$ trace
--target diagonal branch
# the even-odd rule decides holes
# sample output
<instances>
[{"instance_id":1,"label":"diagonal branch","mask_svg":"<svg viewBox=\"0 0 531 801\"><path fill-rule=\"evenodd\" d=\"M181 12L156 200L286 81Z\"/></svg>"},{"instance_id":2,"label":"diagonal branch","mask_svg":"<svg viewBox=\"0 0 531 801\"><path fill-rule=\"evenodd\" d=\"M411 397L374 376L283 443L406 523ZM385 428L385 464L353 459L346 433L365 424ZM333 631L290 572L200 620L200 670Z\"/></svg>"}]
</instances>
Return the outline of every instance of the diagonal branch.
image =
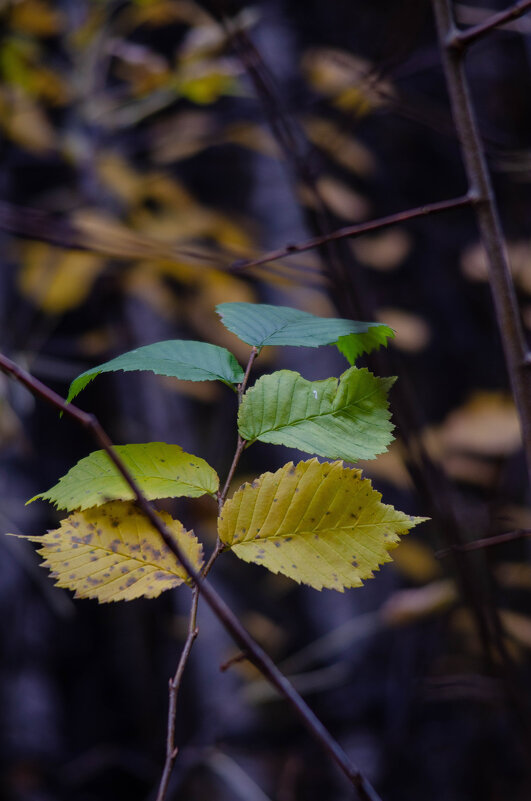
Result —
<instances>
[{"instance_id":1,"label":"diagonal branch","mask_svg":"<svg viewBox=\"0 0 531 801\"><path fill-rule=\"evenodd\" d=\"M441 549L434 554L436 558L441 559L449 555L454 551L467 552L494 546L517 540L531 537L531 530L527 529L518 529L518 530L507 532L489 537L475 540L464 544L454 545L449 548Z\"/></svg>"},{"instance_id":2,"label":"diagonal branch","mask_svg":"<svg viewBox=\"0 0 531 801\"><path fill-rule=\"evenodd\" d=\"M155 530L159 533L165 543L181 563L195 586L229 634L263 675L289 703L299 719L356 789L360 801L381 801L377 793L363 775L352 763L337 741L331 735L322 723L263 649L257 644L219 594L193 567L162 521L144 495L133 477L114 449L108 436L94 415L85 412L72 404L68 404L55 392L0 352L0 370L12 377L25 386L35 395L63 412L89 431L107 453L135 494L138 505Z\"/></svg>"},{"instance_id":3,"label":"diagonal branch","mask_svg":"<svg viewBox=\"0 0 531 801\"><path fill-rule=\"evenodd\" d=\"M317 248L329 242L349 238L353 238L369 232L376 231L403 222L441 212L470 205L474 199L468 194L463 196L418 207L363 223L347 226L325 235L311 239L301 243L290 244L285 247L270 252L256 259L250 260L240 260L233 263L231 267L232 272L237 272L288 257L293 254L303 252Z\"/></svg>"},{"instance_id":4,"label":"diagonal branch","mask_svg":"<svg viewBox=\"0 0 531 801\"><path fill-rule=\"evenodd\" d=\"M484 21L462 31L455 31L447 42L454 48L461 49L466 47L480 39L494 29L500 27L509 22L519 18L531 10L531 0L519 0L514 5L507 9L487 17Z\"/></svg>"}]
</instances>

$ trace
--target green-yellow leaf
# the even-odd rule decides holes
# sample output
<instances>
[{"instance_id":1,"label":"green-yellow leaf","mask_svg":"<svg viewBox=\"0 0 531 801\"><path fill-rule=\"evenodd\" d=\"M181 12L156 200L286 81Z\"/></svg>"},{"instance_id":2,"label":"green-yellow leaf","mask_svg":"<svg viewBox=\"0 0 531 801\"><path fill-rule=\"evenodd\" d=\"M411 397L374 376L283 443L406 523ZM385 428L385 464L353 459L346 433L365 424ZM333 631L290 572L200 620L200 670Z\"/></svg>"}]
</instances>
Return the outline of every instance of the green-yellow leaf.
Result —
<instances>
[{"instance_id":1,"label":"green-yellow leaf","mask_svg":"<svg viewBox=\"0 0 531 801\"><path fill-rule=\"evenodd\" d=\"M76 597L97 599L100 603L134 599L140 597L155 598L164 591L190 581L184 569L159 535L133 503L116 501L103 506L72 514L62 522L60 527L42 536L29 536L24 538L42 545L38 552L44 559L43 566L49 568L57 586L73 590ZM202 546L192 532L186 531L181 523L162 511L159 516L195 568L199 570L202 564Z\"/></svg>"},{"instance_id":2,"label":"green-yellow leaf","mask_svg":"<svg viewBox=\"0 0 531 801\"><path fill-rule=\"evenodd\" d=\"M297 372L282 370L262 377L245 393L238 415L239 432L244 439L250 442L257 440L275 444L281 444L329 458L339 458L352 462L362 459L371 459L385 451L393 438L387 399L387 393L393 382L394 378L377 378L369 370L351 367L339 379L333 378L312 382L305 379Z\"/></svg>"},{"instance_id":3,"label":"green-yellow leaf","mask_svg":"<svg viewBox=\"0 0 531 801\"><path fill-rule=\"evenodd\" d=\"M206 494L215 495L219 485L219 479L216 473L205 460L185 452L180 446L159 442L132 444L114 447L116 452L131 473L146 497L150 500L169 497L198 497ZM47 500L55 504L58 509L84 509L103 504L111 500L130 500L135 497L133 491L104 450L97 450L81 460L48 491L34 496L28 503L38 499Z\"/></svg>"},{"instance_id":4,"label":"green-yellow leaf","mask_svg":"<svg viewBox=\"0 0 531 801\"><path fill-rule=\"evenodd\" d=\"M328 588L342 591L346 588L359 586L386 562L390 561L389 551L397 546L400 537L426 518L412 517L381 503L381 494L373 489L370 480L361 478L360 470L346 468L339 462L320 464L316 458L296 465L290 462L274 473L267 472L253 482L240 488L223 507L218 526L220 539L241 559L263 565L273 572L282 573L300 583L308 584L316 589Z\"/></svg>"}]
</instances>

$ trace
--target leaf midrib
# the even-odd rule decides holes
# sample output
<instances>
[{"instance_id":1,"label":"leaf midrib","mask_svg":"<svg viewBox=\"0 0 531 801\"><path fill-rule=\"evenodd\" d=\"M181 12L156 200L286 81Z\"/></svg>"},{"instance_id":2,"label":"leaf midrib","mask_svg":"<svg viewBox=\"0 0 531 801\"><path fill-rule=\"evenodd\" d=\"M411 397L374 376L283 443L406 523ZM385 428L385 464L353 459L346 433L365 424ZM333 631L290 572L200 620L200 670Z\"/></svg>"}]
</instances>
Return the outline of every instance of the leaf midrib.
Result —
<instances>
[{"instance_id":1,"label":"leaf midrib","mask_svg":"<svg viewBox=\"0 0 531 801\"><path fill-rule=\"evenodd\" d=\"M333 416L342 413L348 408L352 407L357 408L361 402L372 396L378 392L378 387L360 398L354 403L346 405L338 409L333 409L329 411L300 418L281 425L268 427L270 428L260 429L259 434L254 437L255 440L261 435L270 431L277 431L295 426L308 421L312 422L317 419L321 419L328 416ZM336 398L339 388L339 386L336 392Z\"/></svg>"}]
</instances>

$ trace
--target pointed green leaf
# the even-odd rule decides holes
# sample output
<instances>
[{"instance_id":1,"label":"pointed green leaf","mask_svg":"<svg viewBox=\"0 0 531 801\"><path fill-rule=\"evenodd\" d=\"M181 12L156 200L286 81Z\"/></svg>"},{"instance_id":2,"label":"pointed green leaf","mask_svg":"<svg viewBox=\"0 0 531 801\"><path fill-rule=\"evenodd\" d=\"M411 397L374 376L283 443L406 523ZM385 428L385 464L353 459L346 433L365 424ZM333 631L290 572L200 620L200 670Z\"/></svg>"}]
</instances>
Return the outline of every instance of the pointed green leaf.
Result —
<instances>
[{"instance_id":1,"label":"pointed green leaf","mask_svg":"<svg viewBox=\"0 0 531 801\"><path fill-rule=\"evenodd\" d=\"M339 458L352 462L362 459L371 459L384 451L393 439L388 406L387 393L394 382L394 378L377 378L369 370L351 367L339 379L331 378L321 381L309 382L296 372L283 370L262 377L244 394L238 417L239 434L250 443L256 440L283 445L330 458Z\"/></svg>"},{"instance_id":2,"label":"pointed green leaf","mask_svg":"<svg viewBox=\"0 0 531 801\"><path fill-rule=\"evenodd\" d=\"M243 379L244 373L236 358L225 348L202 342L189 340L169 340L141 347L123 354L81 374L70 385L67 401L68 403L97 376L101 373L119 371L149 371L159 375L172 376L183 380L200 381L219 380L230 386L240 383Z\"/></svg>"},{"instance_id":3,"label":"pointed green leaf","mask_svg":"<svg viewBox=\"0 0 531 801\"><path fill-rule=\"evenodd\" d=\"M337 342L338 349L347 359L351 365L354 365L358 357L364 353L369 353L381 346L387 347L387 338L394 338L395 334L392 328L382 324L371 326L366 333L350 334L340 337Z\"/></svg>"},{"instance_id":4,"label":"pointed green leaf","mask_svg":"<svg viewBox=\"0 0 531 801\"><path fill-rule=\"evenodd\" d=\"M219 304L216 308L225 327L245 342L259 349L267 345L318 347L337 343L340 337L349 335L358 341L359 352L364 352L366 348L365 343L372 349L380 344L385 344L387 337L394 336L392 329L378 323L360 322L334 318L322 318L300 310L288 307L239 302ZM367 337L368 332L375 331L381 329L377 336Z\"/></svg>"},{"instance_id":5,"label":"pointed green leaf","mask_svg":"<svg viewBox=\"0 0 531 801\"><path fill-rule=\"evenodd\" d=\"M198 497L205 494L215 495L219 485L219 479L216 473L205 460L185 452L180 446L160 442L116 446L115 450L131 473L140 488L149 500L171 497ZM48 491L34 496L28 503L38 499L47 500L55 504L58 509L84 509L103 504L111 500L129 500L135 497L132 490L104 450L98 450L83 458Z\"/></svg>"},{"instance_id":6,"label":"pointed green leaf","mask_svg":"<svg viewBox=\"0 0 531 801\"><path fill-rule=\"evenodd\" d=\"M274 473L266 472L250 485L245 483L223 507L218 524L219 538L241 559L263 565L273 572L280 573L317 589L328 588L342 591L346 588L360 586L382 563L390 561L389 551L397 545L400 537L426 518L411 517L381 502L381 494L374 490L369 480L361 478L361 471L345 468L341 462L319 464L316 458L294 466L291 462Z\"/></svg>"},{"instance_id":7,"label":"pointed green leaf","mask_svg":"<svg viewBox=\"0 0 531 801\"><path fill-rule=\"evenodd\" d=\"M131 503L116 501L103 506L77 512L64 519L59 528L41 536L22 537L42 545L38 552L44 559L43 566L49 568L57 586L74 590L77 598L97 598L100 603L134 599L141 596L154 598L166 590L191 580L183 567L142 513ZM159 516L195 568L199 570L202 564L202 546L192 532L185 530L182 523L163 512L157 512Z\"/></svg>"}]
</instances>

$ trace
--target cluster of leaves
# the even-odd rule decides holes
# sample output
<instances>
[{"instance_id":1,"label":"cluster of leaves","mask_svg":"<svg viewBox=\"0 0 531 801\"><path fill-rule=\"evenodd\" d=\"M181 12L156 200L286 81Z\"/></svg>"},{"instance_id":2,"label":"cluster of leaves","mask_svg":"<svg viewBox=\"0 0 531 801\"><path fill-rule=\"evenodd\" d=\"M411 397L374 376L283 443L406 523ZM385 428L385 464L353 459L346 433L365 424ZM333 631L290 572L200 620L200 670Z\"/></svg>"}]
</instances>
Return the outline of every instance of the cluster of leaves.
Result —
<instances>
[{"instance_id":1,"label":"cluster of leaves","mask_svg":"<svg viewBox=\"0 0 531 801\"><path fill-rule=\"evenodd\" d=\"M359 470L345 467L341 461L321 463L315 458L295 465L290 462L274 473L267 472L237 490L222 506L218 520L218 536L223 548L232 550L236 556L315 587L341 590L359 585L390 558L387 552L398 544L399 537L420 521L387 506ZM165 590L190 580L179 563L132 501L133 492L104 451L97 451L82 459L53 488L37 496L73 513L57 529L41 537L28 537L42 545L40 550L58 585L73 589L78 596L113 601L156 596ZM282 370L260 377L253 387L242 393L238 416L239 437L248 446L257 440L288 446L333 459L338 458L351 462L373 458L385 450L393 438L386 394L394 379L379 379L367 370L353 365L339 378L310 382L294 371ZM267 344L316 347L333 344L352 358L385 342L394 332L384 325L322 318L292 308L229 302L217 308L225 326L258 353ZM145 370L190 381L218 380L235 389L244 382L244 371L227 349L201 342L174 340L139 348L85 372L70 384L69 402L98 374L111 371ZM182 450L180 446L160 442L119 446L116 450L148 499L218 495L219 477L207 462ZM198 572L203 564L201 543L180 522L160 513L174 537Z\"/></svg>"}]
</instances>

